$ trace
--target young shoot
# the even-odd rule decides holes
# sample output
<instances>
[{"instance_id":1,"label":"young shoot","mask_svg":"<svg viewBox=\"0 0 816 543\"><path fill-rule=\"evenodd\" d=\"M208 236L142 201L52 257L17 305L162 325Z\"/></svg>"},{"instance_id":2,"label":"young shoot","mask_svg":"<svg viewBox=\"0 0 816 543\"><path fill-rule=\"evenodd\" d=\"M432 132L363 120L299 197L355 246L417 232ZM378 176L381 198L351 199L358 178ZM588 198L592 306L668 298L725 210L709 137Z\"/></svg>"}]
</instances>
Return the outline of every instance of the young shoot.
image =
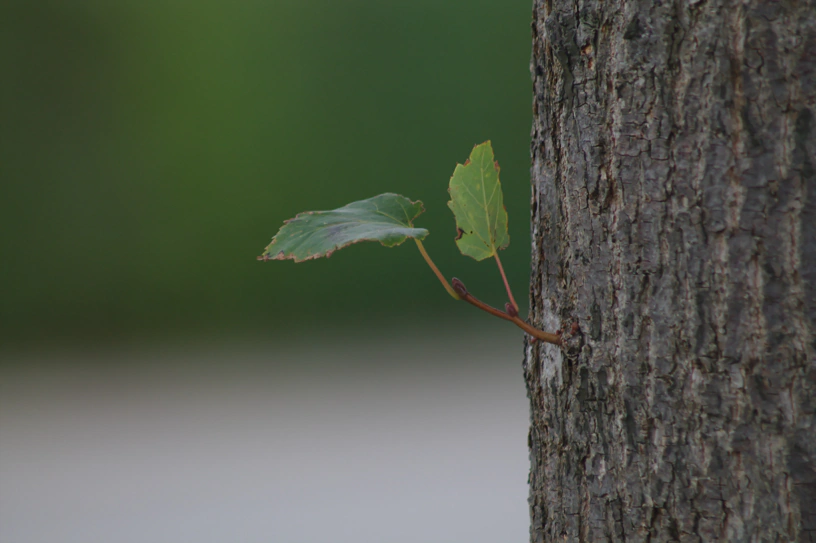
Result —
<instances>
[{"instance_id":1,"label":"young shoot","mask_svg":"<svg viewBox=\"0 0 816 543\"><path fill-rule=\"evenodd\" d=\"M334 251L362 241L377 241L387 247L398 246L409 238L414 239L419 252L450 296L456 300L462 300L492 315L510 321L537 340L557 345L561 344L560 335L544 332L533 327L518 316L518 305L513 295L498 253L509 245L508 220L499 179L499 166L495 159L490 141L475 146L465 164L457 164L449 185L450 200L447 204L454 213L458 234L455 240L460 252L479 261L491 258L495 260L509 300L502 311L487 304L472 295L458 278L453 278L449 283L430 257L421 242L429 233L427 229L414 227L413 222L424 210L423 204L394 193L386 193L329 211L308 211L287 220L258 259L263 261L292 259L296 262L330 256Z\"/></svg>"}]
</instances>

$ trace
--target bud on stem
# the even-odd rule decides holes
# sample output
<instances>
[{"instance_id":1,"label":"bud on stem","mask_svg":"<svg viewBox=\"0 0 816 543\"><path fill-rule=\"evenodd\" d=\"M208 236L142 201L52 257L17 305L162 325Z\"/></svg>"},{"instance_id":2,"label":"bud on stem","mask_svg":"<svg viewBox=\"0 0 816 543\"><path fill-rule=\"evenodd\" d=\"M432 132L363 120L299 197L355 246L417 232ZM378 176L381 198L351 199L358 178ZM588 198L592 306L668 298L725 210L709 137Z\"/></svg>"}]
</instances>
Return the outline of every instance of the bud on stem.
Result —
<instances>
[{"instance_id":1,"label":"bud on stem","mask_svg":"<svg viewBox=\"0 0 816 543\"><path fill-rule=\"evenodd\" d=\"M459 279L454 277L451 281L451 285L454 290L460 297L464 298L468 296L468 291L464 284Z\"/></svg>"}]
</instances>

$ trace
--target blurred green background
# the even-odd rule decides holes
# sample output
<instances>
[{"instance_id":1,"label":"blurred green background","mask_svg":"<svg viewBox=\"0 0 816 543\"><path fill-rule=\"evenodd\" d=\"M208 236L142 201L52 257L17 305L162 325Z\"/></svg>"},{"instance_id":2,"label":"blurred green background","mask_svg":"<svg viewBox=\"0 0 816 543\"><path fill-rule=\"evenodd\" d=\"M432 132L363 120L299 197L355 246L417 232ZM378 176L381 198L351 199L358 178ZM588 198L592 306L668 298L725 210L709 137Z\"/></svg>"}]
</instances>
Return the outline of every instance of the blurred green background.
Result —
<instances>
[{"instance_id":1,"label":"blurred green background","mask_svg":"<svg viewBox=\"0 0 816 543\"><path fill-rule=\"evenodd\" d=\"M471 0L221 0L5 0L0 3L0 447L0 541L120 542L237 541L309 542L326 540L448 543L522 540L527 529L527 405L521 373L522 331L448 297L411 242L391 250L372 243L354 245L326 259L300 263L255 261L284 220L303 210L329 209L391 190L422 201L428 210L416 223L432 232L424 244L446 276L458 276L480 298L501 307L506 297L496 266L459 255L446 187L457 162L464 162L474 145L490 138L499 160L512 242L502 257L516 296L526 313L529 263L530 2Z\"/></svg>"},{"instance_id":2,"label":"blurred green background","mask_svg":"<svg viewBox=\"0 0 816 543\"><path fill-rule=\"evenodd\" d=\"M501 307L505 300L499 276L492 262L475 263L455 249L453 216L447 208L447 183L456 163L465 161L473 145L491 138L500 164L512 244L502 257L519 302L526 306L529 260L530 3L477 0L356 0L126 1L94 0L48 1L6 0L0 8L0 163L2 214L0 340L6 346L140 340L149 337L256 333L278 335L300 330L317 334L335 323L400 322L490 318L449 299L411 243L389 250L374 244L359 244L320 261L259 263L255 260L285 218L308 209L328 209L390 190L424 202L428 212L416 223L431 230L426 246L446 276L459 276L477 296Z\"/></svg>"}]
</instances>

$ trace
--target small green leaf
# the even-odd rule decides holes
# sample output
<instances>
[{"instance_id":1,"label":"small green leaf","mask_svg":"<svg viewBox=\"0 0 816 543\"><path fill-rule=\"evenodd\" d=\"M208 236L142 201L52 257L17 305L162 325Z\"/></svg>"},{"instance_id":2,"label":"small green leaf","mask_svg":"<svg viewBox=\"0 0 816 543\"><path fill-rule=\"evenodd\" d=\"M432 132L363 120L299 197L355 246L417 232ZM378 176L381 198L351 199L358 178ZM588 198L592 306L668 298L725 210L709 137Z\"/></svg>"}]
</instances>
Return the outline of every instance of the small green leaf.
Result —
<instances>
[{"instance_id":1,"label":"small green leaf","mask_svg":"<svg viewBox=\"0 0 816 543\"><path fill-rule=\"evenodd\" d=\"M361 241L379 241L383 246L391 247L402 244L408 237L422 239L428 235L427 229L413 227L412 221L424 211L422 201L414 202L398 194L386 193L368 199L355 202L331 211L313 211L301 213L294 218L286 221L258 260L277 260L292 259L296 262L323 257L328 257L336 250Z\"/></svg>"},{"instance_id":2,"label":"small green leaf","mask_svg":"<svg viewBox=\"0 0 816 543\"><path fill-rule=\"evenodd\" d=\"M469 158L464 165L458 163L450 180L449 191L451 198L448 205L454 214L459 234L456 239L456 243L462 253L479 261L495 255L499 249L504 249L509 245L508 220L499 179L499 165L495 160L490 140L474 147Z\"/></svg>"}]
</instances>

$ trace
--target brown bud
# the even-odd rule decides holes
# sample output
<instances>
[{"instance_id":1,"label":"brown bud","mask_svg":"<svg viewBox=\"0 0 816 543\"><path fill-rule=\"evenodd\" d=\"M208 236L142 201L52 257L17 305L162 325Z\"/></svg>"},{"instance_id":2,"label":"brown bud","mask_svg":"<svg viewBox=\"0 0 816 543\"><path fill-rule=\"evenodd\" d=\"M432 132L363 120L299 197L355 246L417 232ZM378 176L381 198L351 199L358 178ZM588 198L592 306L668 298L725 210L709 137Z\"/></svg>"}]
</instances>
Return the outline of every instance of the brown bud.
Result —
<instances>
[{"instance_id":1,"label":"brown bud","mask_svg":"<svg viewBox=\"0 0 816 543\"><path fill-rule=\"evenodd\" d=\"M516 308L509 302L508 301L505 305L505 311L510 317L514 317L514 318L518 316L518 312Z\"/></svg>"},{"instance_id":2,"label":"brown bud","mask_svg":"<svg viewBox=\"0 0 816 543\"><path fill-rule=\"evenodd\" d=\"M465 286L459 279L454 277L451 281L452 287L457 294L462 297L465 297L469 294Z\"/></svg>"}]
</instances>

